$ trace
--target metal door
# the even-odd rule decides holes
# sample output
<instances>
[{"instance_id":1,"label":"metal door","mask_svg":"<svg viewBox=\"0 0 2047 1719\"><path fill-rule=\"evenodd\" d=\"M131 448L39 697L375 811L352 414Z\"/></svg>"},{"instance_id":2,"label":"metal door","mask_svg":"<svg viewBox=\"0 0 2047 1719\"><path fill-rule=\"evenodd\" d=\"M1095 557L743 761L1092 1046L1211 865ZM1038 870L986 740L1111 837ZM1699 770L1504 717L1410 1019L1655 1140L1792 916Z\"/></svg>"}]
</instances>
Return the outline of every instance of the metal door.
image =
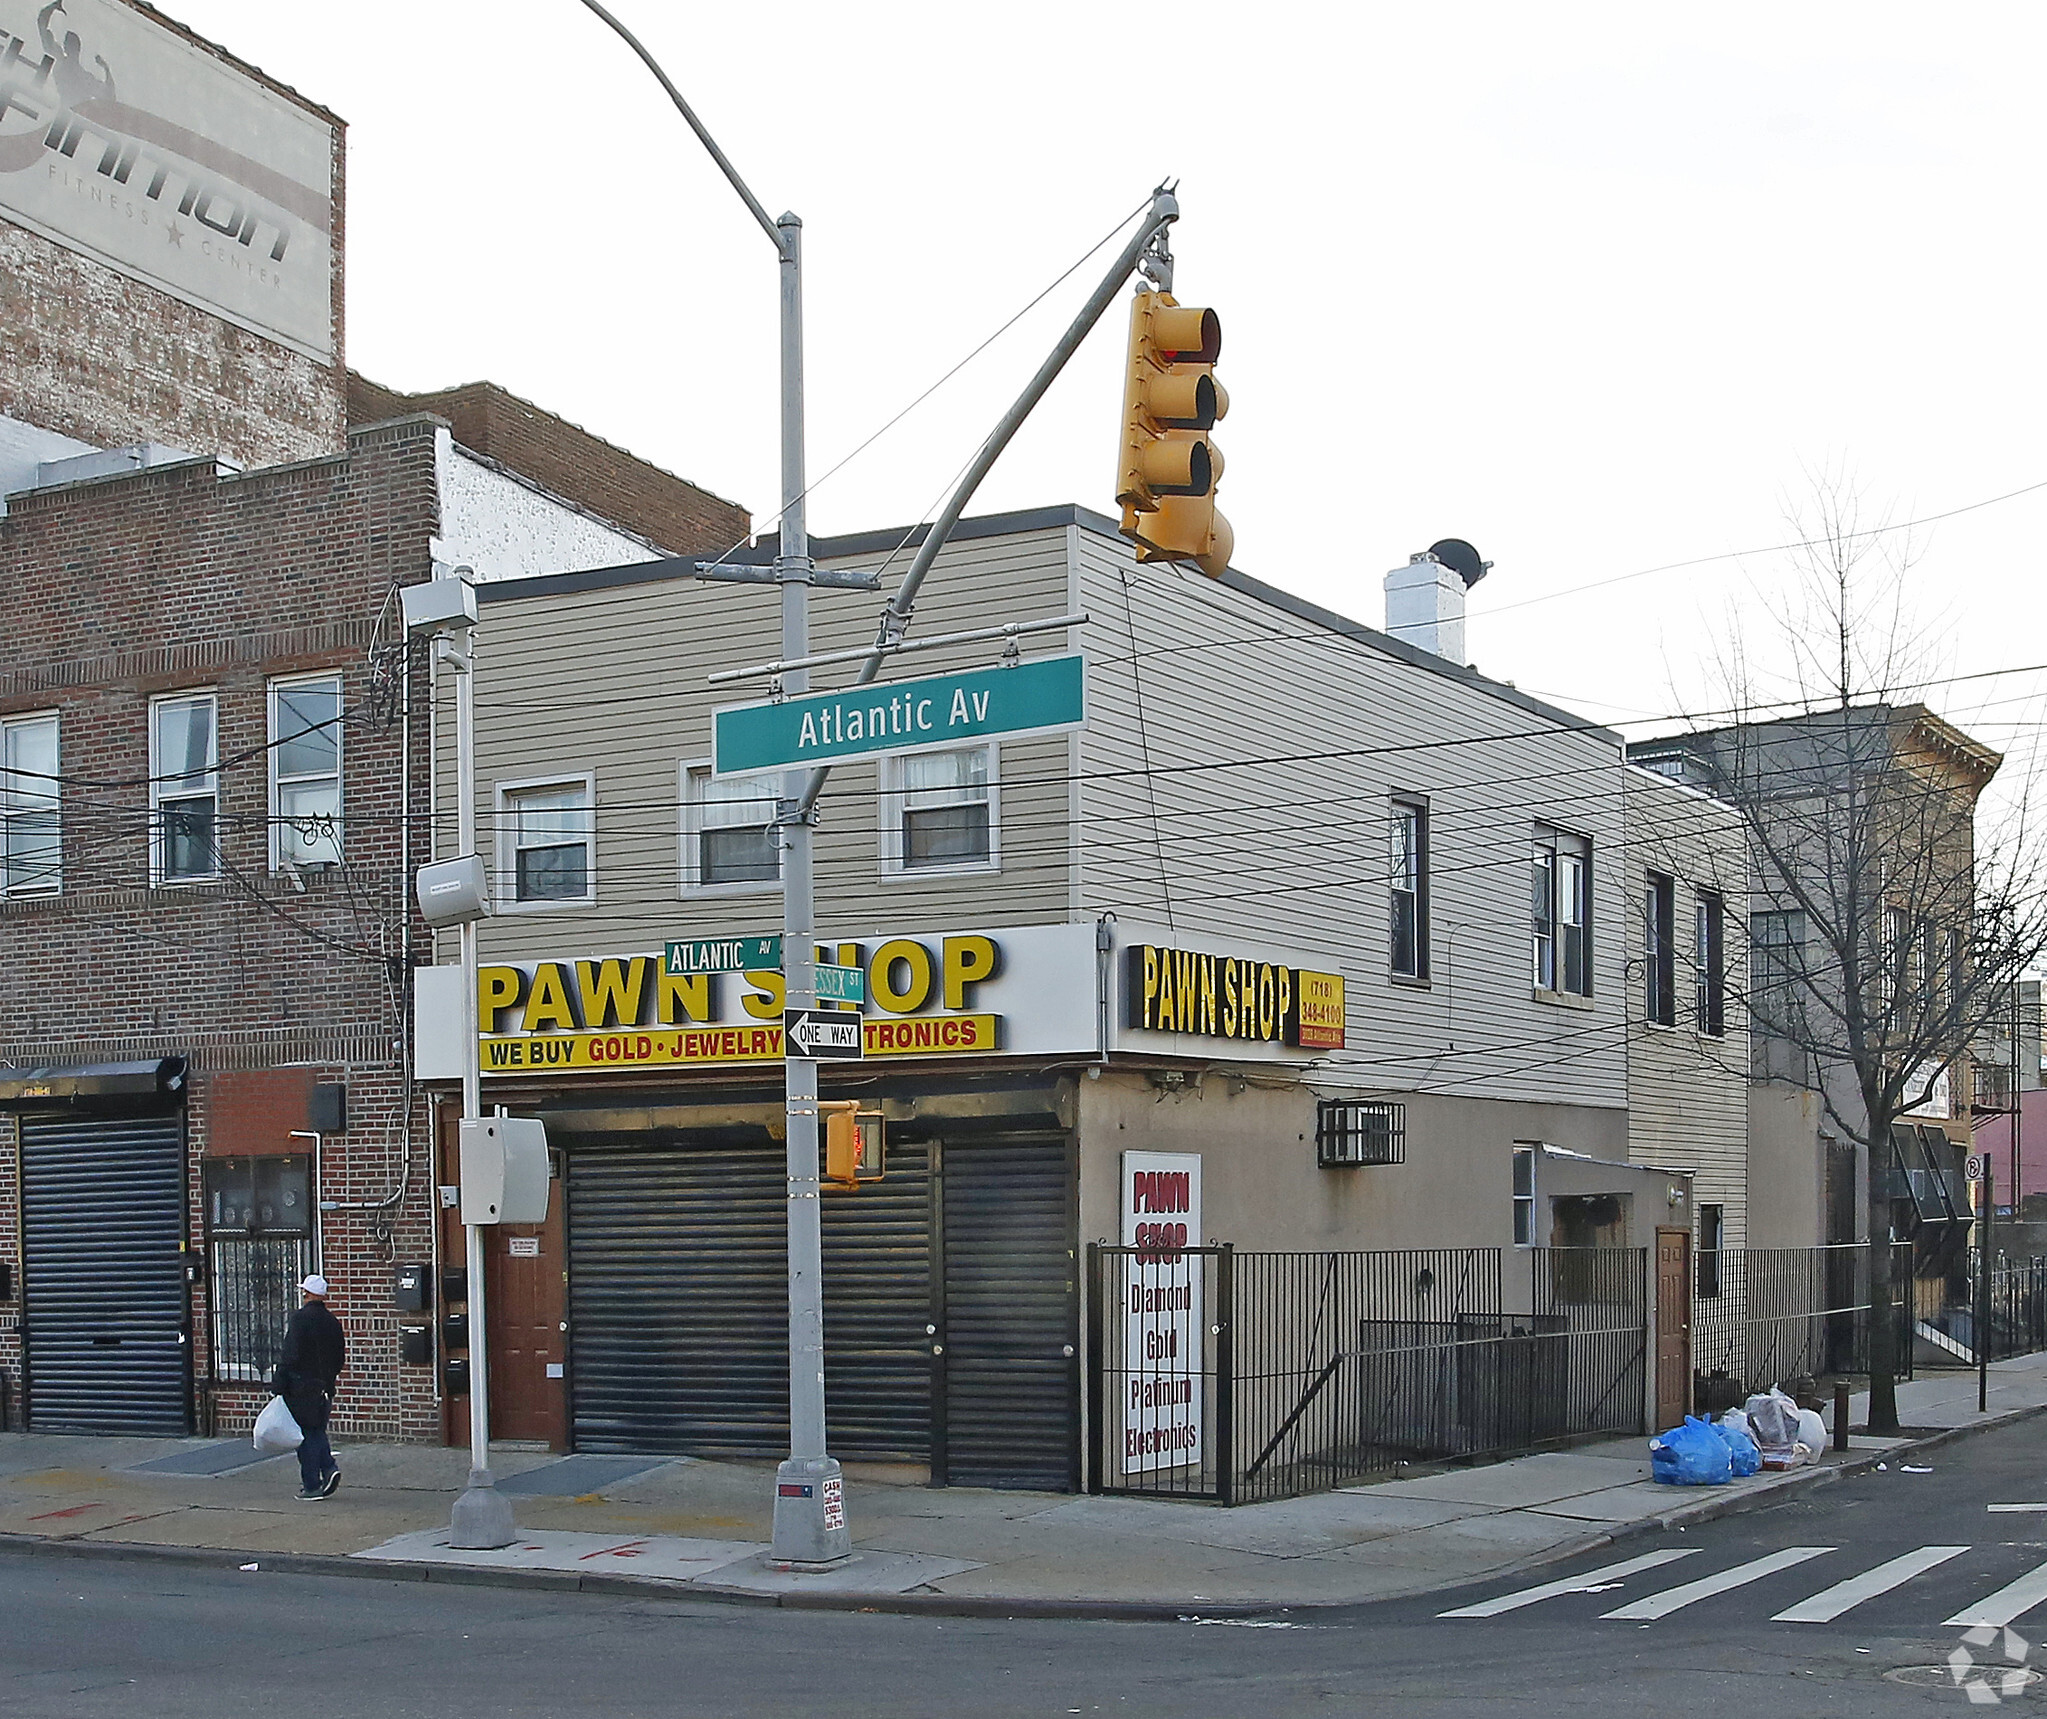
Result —
<instances>
[{"instance_id":1,"label":"metal door","mask_svg":"<svg viewBox=\"0 0 2047 1719\"><path fill-rule=\"evenodd\" d=\"M1691 1235L1684 1229L1659 1227L1656 1232L1656 1426L1661 1429L1676 1425L1691 1410L1691 1326L1692 1296Z\"/></svg>"},{"instance_id":2,"label":"metal door","mask_svg":"<svg viewBox=\"0 0 2047 1719\"><path fill-rule=\"evenodd\" d=\"M20 1122L24 1259L23 1305L30 1428L101 1433L184 1435L192 1430L187 1296L183 1254L185 1186L182 1117L176 1114L140 1117L23 1117Z\"/></svg>"},{"instance_id":3,"label":"metal door","mask_svg":"<svg viewBox=\"0 0 2047 1719\"><path fill-rule=\"evenodd\" d=\"M1005 1136L968 1143L949 1141L943 1146L940 1206L943 1260L941 1412L934 1444L933 1479L948 1484L1071 1490L1079 1485L1078 1265L1073 1151L1065 1135Z\"/></svg>"},{"instance_id":4,"label":"metal door","mask_svg":"<svg viewBox=\"0 0 2047 1719\"><path fill-rule=\"evenodd\" d=\"M605 1136L569 1143L569 1368L575 1445L590 1451L648 1451L749 1458L779 1458L787 1449L786 1167L781 1146L690 1145L687 1135L648 1145L644 1136ZM853 1193L828 1193L823 1208L827 1414L833 1452L850 1459L927 1462L930 1454L930 1148L906 1141L890 1148L887 1179Z\"/></svg>"}]
</instances>

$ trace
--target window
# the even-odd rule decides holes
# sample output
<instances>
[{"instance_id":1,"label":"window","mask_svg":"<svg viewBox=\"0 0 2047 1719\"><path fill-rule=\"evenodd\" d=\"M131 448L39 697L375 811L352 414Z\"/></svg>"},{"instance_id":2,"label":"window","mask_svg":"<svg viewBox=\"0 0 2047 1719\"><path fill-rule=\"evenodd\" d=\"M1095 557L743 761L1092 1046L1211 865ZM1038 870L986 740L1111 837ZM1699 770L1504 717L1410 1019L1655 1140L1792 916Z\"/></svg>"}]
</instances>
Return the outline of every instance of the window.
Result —
<instances>
[{"instance_id":1,"label":"window","mask_svg":"<svg viewBox=\"0 0 2047 1719\"><path fill-rule=\"evenodd\" d=\"M1677 1017L1675 971L1675 881L1670 876L1650 871L1647 875L1645 906L1645 1019L1652 1024L1675 1026Z\"/></svg>"},{"instance_id":2,"label":"window","mask_svg":"<svg viewBox=\"0 0 2047 1719\"><path fill-rule=\"evenodd\" d=\"M1396 976L1424 981L1429 975L1427 870L1428 864L1427 808L1419 802L1397 800L1392 804L1390 870L1390 933L1391 971Z\"/></svg>"},{"instance_id":3,"label":"window","mask_svg":"<svg viewBox=\"0 0 2047 1719\"><path fill-rule=\"evenodd\" d=\"M1536 1246L1536 1167L1537 1145L1517 1145L1512 1148L1513 1236L1515 1246Z\"/></svg>"},{"instance_id":4,"label":"window","mask_svg":"<svg viewBox=\"0 0 2047 1719\"><path fill-rule=\"evenodd\" d=\"M962 749L885 758L882 771L883 861L886 870L915 871L991 867L997 862L993 747Z\"/></svg>"},{"instance_id":5,"label":"window","mask_svg":"<svg viewBox=\"0 0 2047 1719\"><path fill-rule=\"evenodd\" d=\"M298 1302L297 1285L316 1265L309 1158L301 1157L223 1157L204 1160L208 1237L210 1241L213 1368L215 1379L261 1380L267 1378L281 1348L286 1325Z\"/></svg>"},{"instance_id":6,"label":"window","mask_svg":"<svg viewBox=\"0 0 2047 1719\"><path fill-rule=\"evenodd\" d=\"M217 845L218 797L217 708L213 693L158 698L151 706L151 753L152 803L154 808L153 869L157 882L214 878L220 869Z\"/></svg>"},{"instance_id":7,"label":"window","mask_svg":"<svg viewBox=\"0 0 2047 1719\"><path fill-rule=\"evenodd\" d=\"M1721 1294L1721 1265L1724 1231L1724 1207L1719 1204L1702 1204L1699 1208L1699 1249L1696 1264L1696 1283L1698 1296L1716 1297Z\"/></svg>"},{"instance_id":8,"label":"window","mask_svg":"<svg viewBox=\"0 0 2047 1719\"><path fill-rule=\"evenodd\" d=\"M1320 1167L1400 1164L1405 1161L1404 1105L1398 1102L1323 1100L1317 1106L1317 1157Z\"/></svg>"},{"instance_id":9,"label":"window","mask_svg":"<svg viewBox=\"0 0 2047 1719\"><path fill-rule=\"evenodd\" d=\"M1882 1005L1886 1011L1895 1010L1899 1005L1915 952L1909 917L1902 908L1886 906L1882 914L1883 941L1879 988Z\"/></svg>"},{"instance_id":10,"label":"window","mask_svg":"<svg viewBox=\"0 0 2047 1719\"><path fill-rule=\"evenodd\" d=\"M1801 911L1760 911L1751 917L1752 974L1751 979L1752 1014L1765 1031L1780 1036L1789 1036L1802 1015L1801 978L1804 969L1805 917Z\"/></svg>"},{"instance_id":11,"label":"window","mask_svg":"<svg viewBox=\"0 0 2047 1719\"><path fill-rule=\"evenodd\" d=\"M499 788L499 826L501 893L515 905L543 906L591 903L595 901L593 779L587 776L543 783L522 783Z\"/></svg>"},{"instance_id":12,"label":"window","mask_svg":"<svg viewBox=\"0 0 2047 1719\"><path fill-rule=\"evenodd\" d=\"M341 864L341 741L342 687L339 675L272 684L270 688L270 729L272 869L327 867Z\"/></svg>"},{"instance_id":13,"label":"window","mask_svg":"<svg viewBox=\"0 0 2047 1719\"><path fill-rule=\"evenodd\" d=\"M58 717L44 714L0 720L0 896L55 891L61 886L58 779Z\"/></svg>"},{"instance_id":14,"label":"window","mask_svg":"<svg viewBox=\"0 0 2047 1719\"><path fill-rule=\"evenodd\" d=\"M780 854L773 822L778 796L776 776L714 778L708 767L685 767L683 876L686 888L776 886L780 878Z\"/></svg>"},{"instance_id":15,"label":"window","mask_svg":"<svg viewBox=\"0 0 2047 1719\"><path fill-rule=\"evenodd\" d=\"M1538 825L1535 834L1533 865L1533 983L1539 989L1589 997L1591 991L1590 950L1590 844L1583 838Z\"/></svg>"},{"instance_id":16,"label":"window","mask_svg":"<svg viewBox=\"0 0 2047 1719\"><path fill-rule=\"evenodd\" d=\"M1696 896L1694 951L1695 977L1695 1025L1700 1034L1719 1037L1725 1033L1725 965L1724 900L1717 892L1701 891Z\"/></svg>"}]
</instances>

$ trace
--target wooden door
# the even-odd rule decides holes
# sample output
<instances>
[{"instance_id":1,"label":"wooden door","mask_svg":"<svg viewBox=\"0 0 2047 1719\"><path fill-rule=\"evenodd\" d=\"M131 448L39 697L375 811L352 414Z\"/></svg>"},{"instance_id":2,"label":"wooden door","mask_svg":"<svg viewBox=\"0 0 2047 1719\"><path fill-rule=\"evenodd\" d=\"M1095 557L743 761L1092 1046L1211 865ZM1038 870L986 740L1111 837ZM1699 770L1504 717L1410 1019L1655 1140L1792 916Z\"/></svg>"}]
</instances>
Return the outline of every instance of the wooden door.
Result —
<instances>
[{"instance_id":1,"label":"wooden door","mask_svg":"<svg viewBox=\"0 0 2047 1719\"><path fill-rule=\"evenodd\" d=\"M1660 1226L1656 1232L1655 1361L1656 1403L1655 1426L1660 1431L1678 1424L1691 1409L1691 1337L1692 1281L1691 1238L1689 1230Z\"/></svg>"},{"instance_id":2,"label":"wooden door","mask_svg":"<svg viewBox=\"0 0 2047 1719\"><path fill-rule=\"evenodd\" d=\"M489 1331L489 1382L492 1440L545 1442L553 1450L568 1449L566 1358L567 1259L565 1242L564 1181L557 1172L551 1182L547 1221L538 1225L499 1225L485 1229L486 1315Z\"/></svg>"}]
</instances>

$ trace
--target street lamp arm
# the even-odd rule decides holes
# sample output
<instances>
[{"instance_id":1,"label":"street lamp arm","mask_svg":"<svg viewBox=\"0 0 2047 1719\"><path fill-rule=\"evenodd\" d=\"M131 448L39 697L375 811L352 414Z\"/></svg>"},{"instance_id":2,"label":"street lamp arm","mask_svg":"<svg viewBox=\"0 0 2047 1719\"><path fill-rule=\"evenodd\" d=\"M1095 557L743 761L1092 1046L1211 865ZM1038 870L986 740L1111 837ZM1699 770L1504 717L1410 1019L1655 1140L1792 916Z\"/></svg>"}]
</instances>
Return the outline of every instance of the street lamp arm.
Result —
<instances>
[{"instance_id":1,"label":"street lamp arm","mask_svg":"<svg viewBox=\"0 0 2047 1719\"><path fill-rule=\"evenodd\" d=\"M779 252L786 251L783 235L674 84L649 51L625 25L597 0L582 0L587 7L621 37L654 75Z\"/></svg>"}]
</instances>

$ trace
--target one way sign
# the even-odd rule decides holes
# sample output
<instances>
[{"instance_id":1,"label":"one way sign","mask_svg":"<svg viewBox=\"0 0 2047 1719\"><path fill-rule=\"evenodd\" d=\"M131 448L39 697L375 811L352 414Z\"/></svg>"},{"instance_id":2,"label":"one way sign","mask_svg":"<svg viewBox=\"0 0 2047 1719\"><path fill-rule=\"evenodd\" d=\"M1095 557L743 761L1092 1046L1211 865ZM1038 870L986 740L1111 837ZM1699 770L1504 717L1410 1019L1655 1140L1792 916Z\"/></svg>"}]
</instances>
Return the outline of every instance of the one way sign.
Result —
<instances>
[{"instance_id":1,"label":"one way sign","mask_svg":"<svg viewBox=\"0 0 2047 1719\"><path fill-rule=\"evenodd\" d=\"M811 1060L858 1060L864 1056L862 1017L856 1014L816 1010L788 1009L784 1015L786 1055Z\"/></svg>"}]
</instances>

